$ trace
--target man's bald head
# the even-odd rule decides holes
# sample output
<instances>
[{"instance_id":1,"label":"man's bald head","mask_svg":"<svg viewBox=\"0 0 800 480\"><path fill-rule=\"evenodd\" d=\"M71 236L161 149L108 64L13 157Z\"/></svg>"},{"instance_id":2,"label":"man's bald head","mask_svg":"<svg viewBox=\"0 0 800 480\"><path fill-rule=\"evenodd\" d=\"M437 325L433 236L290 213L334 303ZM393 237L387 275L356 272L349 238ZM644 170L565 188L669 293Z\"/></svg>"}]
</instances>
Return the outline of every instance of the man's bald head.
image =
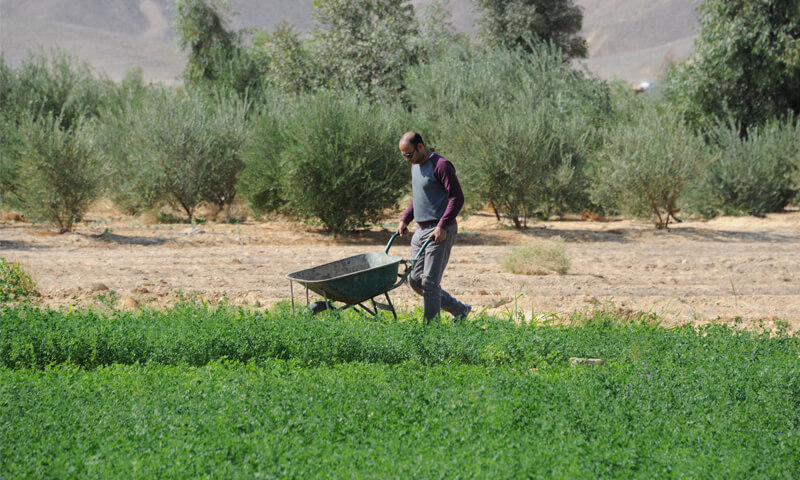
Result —
<instances>
[{"instance_id":1,"label":"man's bald head","mask_svg":"<svg viewBox=\"0 0 800 480\"><path fill-rule=\"evenodd\" d=\"M417 133L413 132L406 132L401 138L399 142L399 148L401 153L407 160L410 164L422 164L426 162L429 155L429 153L425 146L421 136Z\"/></svg>"},{"instance_id":2,"label":"man's bald head","mask_svg":"<svg viewBox=\"0 0 800 480\"><path fill-rule=\"evenodd\" d=\"M424 145L424 142L420 134L410 131L403 134L400 140L400 145L407 144L414 148L421 144Z\"/></svg>"}]
</instances>

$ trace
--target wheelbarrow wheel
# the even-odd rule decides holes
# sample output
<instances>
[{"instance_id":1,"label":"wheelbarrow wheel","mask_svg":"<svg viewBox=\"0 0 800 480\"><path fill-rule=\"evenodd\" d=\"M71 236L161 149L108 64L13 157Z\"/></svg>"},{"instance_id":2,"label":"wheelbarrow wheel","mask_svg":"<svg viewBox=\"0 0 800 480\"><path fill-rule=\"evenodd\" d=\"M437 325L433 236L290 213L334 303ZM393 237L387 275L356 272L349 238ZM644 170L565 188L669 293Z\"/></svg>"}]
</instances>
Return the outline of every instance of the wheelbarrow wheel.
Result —
<instances>
[{"instance_id":1,"label":"wheelbarrow wheel","mask_svg":"<svg viewBox=\"0 0 800 480\"><path fill-rule=\"evenodd\" d=\"M313 303L312 303L307 307L306 312L311 314L316 315L326 310L334 308L329 302L325 301L318 301Z\"/></svg>"}]
</instances>

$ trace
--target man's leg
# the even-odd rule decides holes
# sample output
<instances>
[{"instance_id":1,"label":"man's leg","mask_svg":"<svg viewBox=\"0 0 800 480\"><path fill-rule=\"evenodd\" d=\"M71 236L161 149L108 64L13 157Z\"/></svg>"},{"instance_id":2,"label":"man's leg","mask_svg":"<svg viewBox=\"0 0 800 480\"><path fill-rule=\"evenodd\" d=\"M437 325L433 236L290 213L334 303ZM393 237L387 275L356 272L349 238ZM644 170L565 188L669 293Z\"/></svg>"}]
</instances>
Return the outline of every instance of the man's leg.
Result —
<instances>
[{"instance_id":1,"label":"man's leg","mask_svg":"<svg viewBox=\"0 0 800 480\"><path fill-rule=\"evenodd\" d=\"M424 293L422 289L422 279L424 268L424 256L420 256L409 275L409 284L413 291L419 295L424 297ZM412 236L411 247L411 258L415 257L423 245L425 236L423 233L422 229L418 228Z\"/></svg>"},{"instance_id":2,"label":"man's leg","mask_svg":"<svg viewBox=\"0 0 800 480\"><path fill-rule=\"evenodd\" d=\"M465 310L466 306L454 298L447 292L441 289L440 285L444 270L449 260L450 253L457 235L457 225L453 224L447 230L447 236L446 241L438 244L431 242L417 261L411 273L409 282L413 290L424 297L424 317L427 323L440 313L442 309L454 315L460 314ZM432 233L435 227L417 230L412 239L412 259L419 250L427 237Z\"/></svg>"}]
</instances>

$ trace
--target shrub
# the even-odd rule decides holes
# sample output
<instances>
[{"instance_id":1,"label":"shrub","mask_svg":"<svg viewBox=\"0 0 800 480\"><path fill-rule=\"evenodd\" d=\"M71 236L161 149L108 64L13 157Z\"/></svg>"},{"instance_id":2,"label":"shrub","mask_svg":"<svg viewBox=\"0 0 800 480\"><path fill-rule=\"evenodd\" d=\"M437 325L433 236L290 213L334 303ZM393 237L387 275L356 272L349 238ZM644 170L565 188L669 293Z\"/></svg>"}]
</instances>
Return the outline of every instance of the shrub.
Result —
<instances>
[{"instance_id":1,"label":"shrub","mask_svg":"<svg viewBox=\"0 0 800 480\"><path fill-rule=\"evenodd\" d=\"M333 233L340 234L380 219L386 209L396 205L408 182L404 174L407 168L396 148L399 136L392 111L387 108L379 108L362 101L352 94L341 97L330 94L319 94L312 97L300 97L287 120L286 135L286 147L280 158L285 169L283 191L289 212L299 218L317 218Z\"/></svg>"},{"instance_id":2,"label":"shrub","mask_svg":"<svg viewBox=\"0 0 800 480\"><path fill-rule=\"evenodd\" d=\"M313 16L318 25L311 33L312 54L319 69L320 78L332 89L355 90L370 98L395 98L404 91L403 71L417 62L419 29L413 5L404 0L315 0L312 9Z\"/></svg>"},{"instance_id":3,"label":"shrub","mask_svg":"<svg viewBox=\"0 0 800 480\"><path fill-rule=\"evenodd\" d=\"M0 206L18 208L19 204L17 195L19 186L19 169L18 152L21 145L20 133L16 122L10 117L5 114L5 111L0 111Z\"/></svg>"},{"instance_id":4,"label":"shrub","mask_svg":"<svg viewBox=\"0 0 800 480\"><path fill-rule=\"evenodd\" d=\"M67 130L76 122L85 117L94 116L105 100L106 85L92 76L92 71L88 64L68 55L61 51L56 51L49 57L43 54L31 55L16 68L9 67L0 55L0 203L13 208L22 208L19 193L21 178L20 153L23 147L20 129L23 123L31 119L35 121L48 116L57 118L61 127Z\"/></svg>"},{"instance_id":5,"label":"shrub","mask_svg":"<svg viewBox=\"0 0 800 480\"><path fill-rule=\"evenodd\" d=\"M58 226L61 233L71 231L74 221L85 213L92 201L96 199L100 190L97 159L83 124L80 120L68 129L61 128L62 120L50 114L37 120L27 119L21 126L20 186L19 191L23 210L31 219L52 222Z\"/></svg>"},{"instance_id":6,"label":"shrub","mask_svg":"<svg viewBox=\"0 0 800 480\"><path fill-rule=\"evenodd\" d=\"M630 122L623 122L610 126L606 132L605 144L592 167L593 184L591 190L592 198L607 211L616 211L637 217L653 219L657 228L666 228L671 220L680 211L680 197L702 170L706 162L702 141L690 130L677 113L653 102L644 102L640 110L634 114Z\"/></svg>"},{"instance_id":7,"label":"shrub","mask_svg":"<svg viewBox=\"0 0 800 480\"><path fill-rule=\"evenodd\" d=\"M237 187L245 198L253 212L259 215L279 210L286 202L283 186L284 171L281 156L287 142L285 134L285 119L293 99L274 95L274 90L263 95L265 101L258 107L258 111L251 120L253 132L244 148L242 157L245 167L239 178Z\"/></svg>"},{"instance_id":8,"label":"shrub","mask_svg":"<svg viewBox=\"0 0 800 480\"><path fill-rule=\"evenodd\" d=\"M136 165L133 161L133 144L130 136L133 112L142 108L142 103L147 95L152 95L153 91L145 87L141 69L134 68L127 71L122 81L109 90L108 100L99 113L99 118L92 126L93 140L97 148L97 153L100 160L103 179L104 195L112 200L117 208L129 214L135 214L155 204L157 196L144 179L149 171L142 165Z\"/></svg>"},{"instance_id":9,"label":"shrub","mask_svg":"<svg viewBox=\"0 0 800 480\"><path fill-rule=\"evenodd\" d=\"M709 137L716 157L694 189L692 208L709 217L717 214L734 215L743 214L760 215L777 211L789 204L800 191L800 184L795 176L799 174L800 126L790 117L784 121L771 121L763 127L751 127L744 138L740 137L740 127L732 122L718 126L710 132Z\"/></svg>"},{"instance_id":10,"label":"shrub","mask_svg":"<svg viewBox=\"0 0 800 480\"><path fill-rule=\"evenodd\" d=\"M587 148L585 134L569 138L574 123L567 119L553 118L551 107L539 105L534 107L509 108L495 112L490 110L478 111L464 123L460 131L454 123L450 137L455 141L454 158L463 160L465 187L472 206L480 207L489 203L500 213L511 219L516 228L526 228L528 219L532 217L546 218L556 210L582 205L582 168Z\"/></svg>"},{"instance_id":11,"label":"shrub","mask_svg":"<svg viewBox=\"0 0 800 480\"><path fill-rule=\"evenodd\" d=\"M13 92L16 81L16 77L12 69L6 64L4 56L0 55L0 206L12 204L18 178L18 166L15 152L19 143L19 135L14 116L9 113L9 99Z\"/></svg>"},{"instance_id":12,"label":"shrub","mask_svg":"<svg viewBox=\"0 0 800 480\"><path fill-rule=\"evenodd\" d=\"M221 209L226 207L230 209L237 193L236 187L239 175L244 168L243 151L250 135L250 128L247 122L247 118L250 107L249 103L241 100L233 94L217 94L209 96L204 102L205 108L205 115L209 116L208 129L207 133L210 138L205 154L210 162L208 173L210 177L209 181L204 183L202 201L212 203Z\"/></svg>"},{"instance_id":13,"label":"shrub","mask_svg":"<svg viewBox=\"0 0 800 480\"><path fill-rule=\"evenodd\" d=\"M187 214L189 220L193 221L195 208L203 201L223 206L231 204L234 200L237 177L244 165L240 154L249 133L245 121L248 105L234 94L227 95L205 96L197 92L181 95L165 90L153 90L128 111L122 113L118 124L110 126L104 135L113 137L118 132L125 131L124 140L125 144L115 150L119 157L113 160L115 181L120 193L115 197L127 203L122 207L154 207L164 201Z\"/></svg>"},{"instance_id":14,"label":"shrub","mask_svg":"<svg viewBox=\"0 0 800 480\"><path fill-rule=\"evenodd\" d=\"M521 228L526 226L527 218L536 215L545 217L557 209L579 209L586 206L584 166L594 146L596 124L607 109L604 89L564 63L558 50L544 45L537 45L534 55L519 51L494 50L468 57L448 56L409 73L409 97L415 104L415 121L434 132L429 136L447 141L442 151L460 170L467 201L474 207L482 208L489 202Z\"/></svg>"},{"instance_id":15,"label":"shrub","mask_svg":"<svg viewBox=\"0 0 800 480\"><path fill-rule=\"evenodd\" d=\"M562 237L556 237L555 239L537 242L513 248L510 252L503 256L501 263L503 270L514 274L535 275L544 275L552 273L565 274L569 268L569 260Z\"/></svg>"},{"instance_id":16,"label":"shrub","mask_svg":"<svg viewBox=\"0 0 800 480\"><path fill-rule=\"evenodd\" d=\"M56 50L49 58L43 54L36 55L32 54L21 63L14 74L13 86L7 93L1 108L8 110L20 122L24 113L36 119L50 115L58 118L62 127L69 129L75 121L96 115L105 100L106 86L94 77L90 64L69 55L62 51Z\"/></svg>"},{"instance_id":17,"label":"shrub","mask_svg":"<svg viewBox=\"0 0 800 480\"><path fill-rule=\"evenodd\" d=\"M3 303L22 300L39 295L35 282L32 279L22 268L18 263L9 263L2 257L0 257L0 303Z\"/></svg>"}]
</instances>

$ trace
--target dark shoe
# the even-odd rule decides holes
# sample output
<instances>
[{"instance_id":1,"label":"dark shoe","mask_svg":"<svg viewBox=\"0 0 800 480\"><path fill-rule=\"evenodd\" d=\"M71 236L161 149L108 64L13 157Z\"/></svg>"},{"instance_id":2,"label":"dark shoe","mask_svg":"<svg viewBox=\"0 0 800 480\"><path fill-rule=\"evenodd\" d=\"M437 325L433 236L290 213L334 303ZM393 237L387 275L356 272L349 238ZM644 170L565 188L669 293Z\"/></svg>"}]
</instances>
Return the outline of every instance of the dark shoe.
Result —
<instances>
[{"instance_id":1,"label":"dark shoe","mask_svg":"<svg viewBox=\"0 0 800 480\"><path fill-rule=\"evenodd\" d=\"M454 324L456 324L460 321L462 321L466 320L472 309L471 305L464 303L465 307L463 311L458 315L454 317Z\"/></svg>"}]
</instances>

